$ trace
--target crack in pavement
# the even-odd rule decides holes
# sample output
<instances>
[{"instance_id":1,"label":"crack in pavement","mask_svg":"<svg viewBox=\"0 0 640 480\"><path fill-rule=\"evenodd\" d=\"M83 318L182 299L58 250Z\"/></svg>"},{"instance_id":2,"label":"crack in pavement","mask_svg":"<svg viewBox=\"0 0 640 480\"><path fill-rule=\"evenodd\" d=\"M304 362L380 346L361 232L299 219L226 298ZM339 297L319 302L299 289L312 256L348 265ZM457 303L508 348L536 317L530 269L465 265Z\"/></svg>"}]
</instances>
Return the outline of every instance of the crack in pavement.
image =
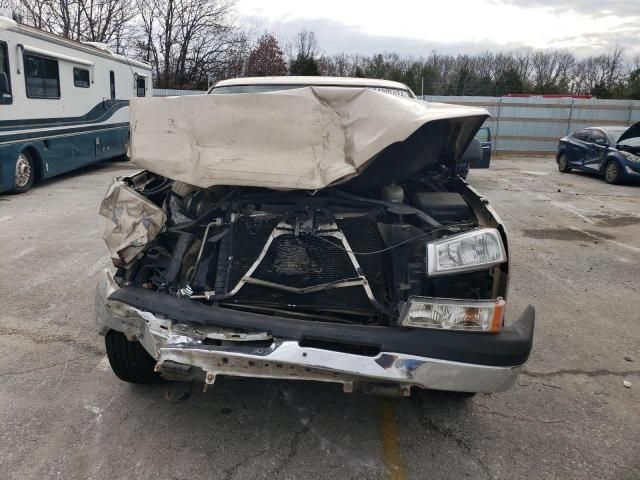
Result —
<instances>
[{"instance_id":1,"label":"crack in pavement","mask_svg":"<svg viewBox=\"0 0 640 480\"><path fill-rule=\"evenodd\" d=\"M79 357L76 357L65 360L64 362L56 362L48 365L22 370L10 371L0 372L0 377L4 376L13 375L23 375L48 369L63 365L64 363L65 368L68 363L83 360Z\"/></svg>"},{"instance_id":2,"label":"crack in pavement","mask_svg":"<svg viewBox=\"0 0 640 480\"><path fill-rule=\"evenodd\" d=\"M478 451L473 449L468 440L458 435L456 431L449 428L438 425L430 418L425 413L425 409L424 400L417 395L413 395L410 397L415 410L417 410L419 424L426 430L436 433L446 438L453 440L459 448L463 449L468 454L470 454L471 459L475 461L486 475L489 480L493 478L488 466L482 458L471 455L474 453L478 453Z\"/></svg>"},{"instance_id":3,"label":"crack in pavement","mask_svg":"<svg viewBox=\"0 0 640 480\"><path fill-rule=\"evenodd\" d=\"M489 407L482 405L477 405L484 409L484 413L487 414L497 416L508 419L513 420L513 419L522 421L526 422L537 423L552 424L559 423L563 423L566 421L562 419L545 419L528 417L516 415L508 414L489 409Z\"/></svg>"},{"instance_id":4,"label":"crack in pavement","mask_svg":"<svg viewBox=\"0 0 640 480\"><path fill-rule=\"evenodd\" d=\"M240 461L228 468L223 470L223 480L232 480L239 468L243 465L256 458L258 458L269 451L268 447L254 454L248 456L244 458Z\"/></svg>"},{"instance_id":5,"label":"crack in pavement","mask_svg":"<svg viewBox=\"0 0 640 480\"><path fill-rule=\"evenodd\" d=\"M5 336L21 336L29 338L33 343L40 344L60 343L81 349L91 354L98 356L103 356L104 352L96 348L93 344L87 343L79 342L73 337L69 335L51 334L40 334L31 330L15 328L0 327L0 337Z\"/></svg>"},{"instance_id":6,"label":"crack in pavement","mask_svg":"<svg viewBox=\"0 0 640 480\"><path fill-rule=\"evenodd\" d=\"M287 451L285 454L283 459L277 464L273 470L273 476L276 478L281 478L281 471L286 469L298 452L299 444L299 438L310 430L310 424L315 414L312 414L309 419L302 419L303 427L293 432L293 434L287 446Z\"/></svg>"},{"instance_id":7,"label":"crack in pavement","mask_svg":"<svg viewBox=\"0 0 640 480\"><path fill-rule=\"evenodd\" d=\"M604 369L594 370L566 369L562 369L558 370L545 372L539 372L526 370L522 370L521 374L536 378L547 378L564 375L584 375L590 377L615 376L619 377L630 376L640 376L640 370L613 371Z\"/></svg>"},{"instance_id":8,"label":"crack in pavement","mask_svg":"<svg viewBox=\"0 0 640 480\"><path fill-rule=\"evenodd\" d=\"M30 373L48 369L53 368L60 365L60 363L54 363L49 365L38 367L36 367L29 369L17 371L12 371L0 372L0 377L10 375L24 375Z\"/></svg>"}]
</instances>

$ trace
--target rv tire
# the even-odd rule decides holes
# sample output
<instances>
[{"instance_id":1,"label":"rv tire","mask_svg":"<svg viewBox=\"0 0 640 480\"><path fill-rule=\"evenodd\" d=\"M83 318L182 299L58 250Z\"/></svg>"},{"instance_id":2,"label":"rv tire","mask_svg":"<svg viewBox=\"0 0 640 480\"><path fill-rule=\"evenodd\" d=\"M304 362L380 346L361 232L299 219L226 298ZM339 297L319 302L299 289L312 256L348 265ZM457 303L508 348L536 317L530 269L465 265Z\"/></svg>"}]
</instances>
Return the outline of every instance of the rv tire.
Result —
<instances>
[{"instance_id":1,"label":"rv tire","mask_svg":"<svg viewBox=\"0 0 640 480\"><path fill-rule=\"evenodd\" d=\"M35 165L31 157L27 151L22 151L16 160L14 182L11 192L16 193L23 193L28 191L33 184L35 177Z\"/></svg>"}]
</instances>

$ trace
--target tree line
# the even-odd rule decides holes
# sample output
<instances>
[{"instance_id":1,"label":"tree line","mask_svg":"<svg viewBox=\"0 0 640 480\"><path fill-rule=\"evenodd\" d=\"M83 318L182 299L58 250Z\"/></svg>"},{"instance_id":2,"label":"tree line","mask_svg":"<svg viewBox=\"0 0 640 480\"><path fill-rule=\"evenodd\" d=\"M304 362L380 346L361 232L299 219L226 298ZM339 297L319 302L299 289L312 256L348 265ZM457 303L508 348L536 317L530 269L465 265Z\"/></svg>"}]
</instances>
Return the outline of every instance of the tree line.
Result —
<instances>
[{"instance_id":1,"label":"tree line","mask_svg":"<svg viewBox=\"0 0 640 480\"><path fill-rule=\"evenodd\" d=\"M339 54L323 54L314 31L301 31L292 39L279 41L274 34L264 33L258 37L238 24L234 13L235 0L0 0L0 7L10 7L22 23L76 40L108 43L116 52L150 63L153 67L155 85L162 88L204 89L213 81L241 76L278 75L319 75L379 78L399 81L406 84L417 94L498 96L521 93L544 94L587 94L602 98L627 98L640 99L640 57L627 58L622 48L616 46L606 53L580 58L567 51L522 49L509 52L450 55L433 51L427 56L403 56L393 53L382 53L373 55Z\"/></svg>"}]
</instances>

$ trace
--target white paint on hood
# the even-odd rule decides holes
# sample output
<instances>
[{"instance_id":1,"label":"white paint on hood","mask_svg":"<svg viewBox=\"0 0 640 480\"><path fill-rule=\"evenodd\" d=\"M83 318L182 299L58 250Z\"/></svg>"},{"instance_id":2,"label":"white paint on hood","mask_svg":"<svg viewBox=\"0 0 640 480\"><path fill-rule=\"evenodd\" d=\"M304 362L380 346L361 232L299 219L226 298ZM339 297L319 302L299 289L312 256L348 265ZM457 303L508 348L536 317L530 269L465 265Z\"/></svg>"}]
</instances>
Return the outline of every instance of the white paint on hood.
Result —
<instances>
[{"instance_id":1,"label":"white paint on hood","mask_svg":"<svg viewBox=\"0 0 640 480\"><path fill-rule=\"evenodd\" d=\"M420 127L435 120L460 119L461 123L475 122L489 116L487 111L480 108L431 103L391 95L363 88L327 87L306 87L266 93L228 94L138 99L131 100L132 161L138 166L160 175L205 188L215 185L251 186L284 189L318 189L348 180L362 172L376 155L389 145L405 140Z\"/></svg>"}]
</instances>

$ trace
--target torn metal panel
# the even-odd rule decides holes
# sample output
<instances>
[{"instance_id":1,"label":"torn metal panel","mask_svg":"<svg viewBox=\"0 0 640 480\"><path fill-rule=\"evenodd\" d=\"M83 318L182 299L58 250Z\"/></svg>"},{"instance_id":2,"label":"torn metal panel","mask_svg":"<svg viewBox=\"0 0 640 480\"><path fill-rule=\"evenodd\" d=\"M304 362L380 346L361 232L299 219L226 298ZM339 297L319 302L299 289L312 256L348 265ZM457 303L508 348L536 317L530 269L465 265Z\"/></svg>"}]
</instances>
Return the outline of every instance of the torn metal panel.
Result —
<instances>
[{"instance_id":1,"label":"torn metal panel","mask_svg":"<svg viewBox=\"0 0 640 480\"><path fill-rule=\"evenodd\" d=\"M139 99L131 101L132 160L136 165L163 176L205 188L217 185L254 186L281 189L320 189L359 176L386 147L407 139L427 124L445 120L447 126L443 138L433 138L434 133L422 135L411 144L411 153L419 153L427 145L439 139L437 150L422 160L424 166L430 163L443 162L443 156L455 161L488 113L480 108L428 103L409 98L395 96L363 88L307 87L276 92ZM404 158L393 158L395 165L400 171Z\"/></svg>"},{"instance_id":2,"label":"torn metal panel","mask_svg":"<svg viewBox=\"0 0 640 480\"><path fill-rule=\"evenodd\" d=\"M133 260L164 228L167 219L163 210L119 180L114 178L100 206L101 226L102 234L114 264L123 265Z\"/></svg>"}]
</instances>

